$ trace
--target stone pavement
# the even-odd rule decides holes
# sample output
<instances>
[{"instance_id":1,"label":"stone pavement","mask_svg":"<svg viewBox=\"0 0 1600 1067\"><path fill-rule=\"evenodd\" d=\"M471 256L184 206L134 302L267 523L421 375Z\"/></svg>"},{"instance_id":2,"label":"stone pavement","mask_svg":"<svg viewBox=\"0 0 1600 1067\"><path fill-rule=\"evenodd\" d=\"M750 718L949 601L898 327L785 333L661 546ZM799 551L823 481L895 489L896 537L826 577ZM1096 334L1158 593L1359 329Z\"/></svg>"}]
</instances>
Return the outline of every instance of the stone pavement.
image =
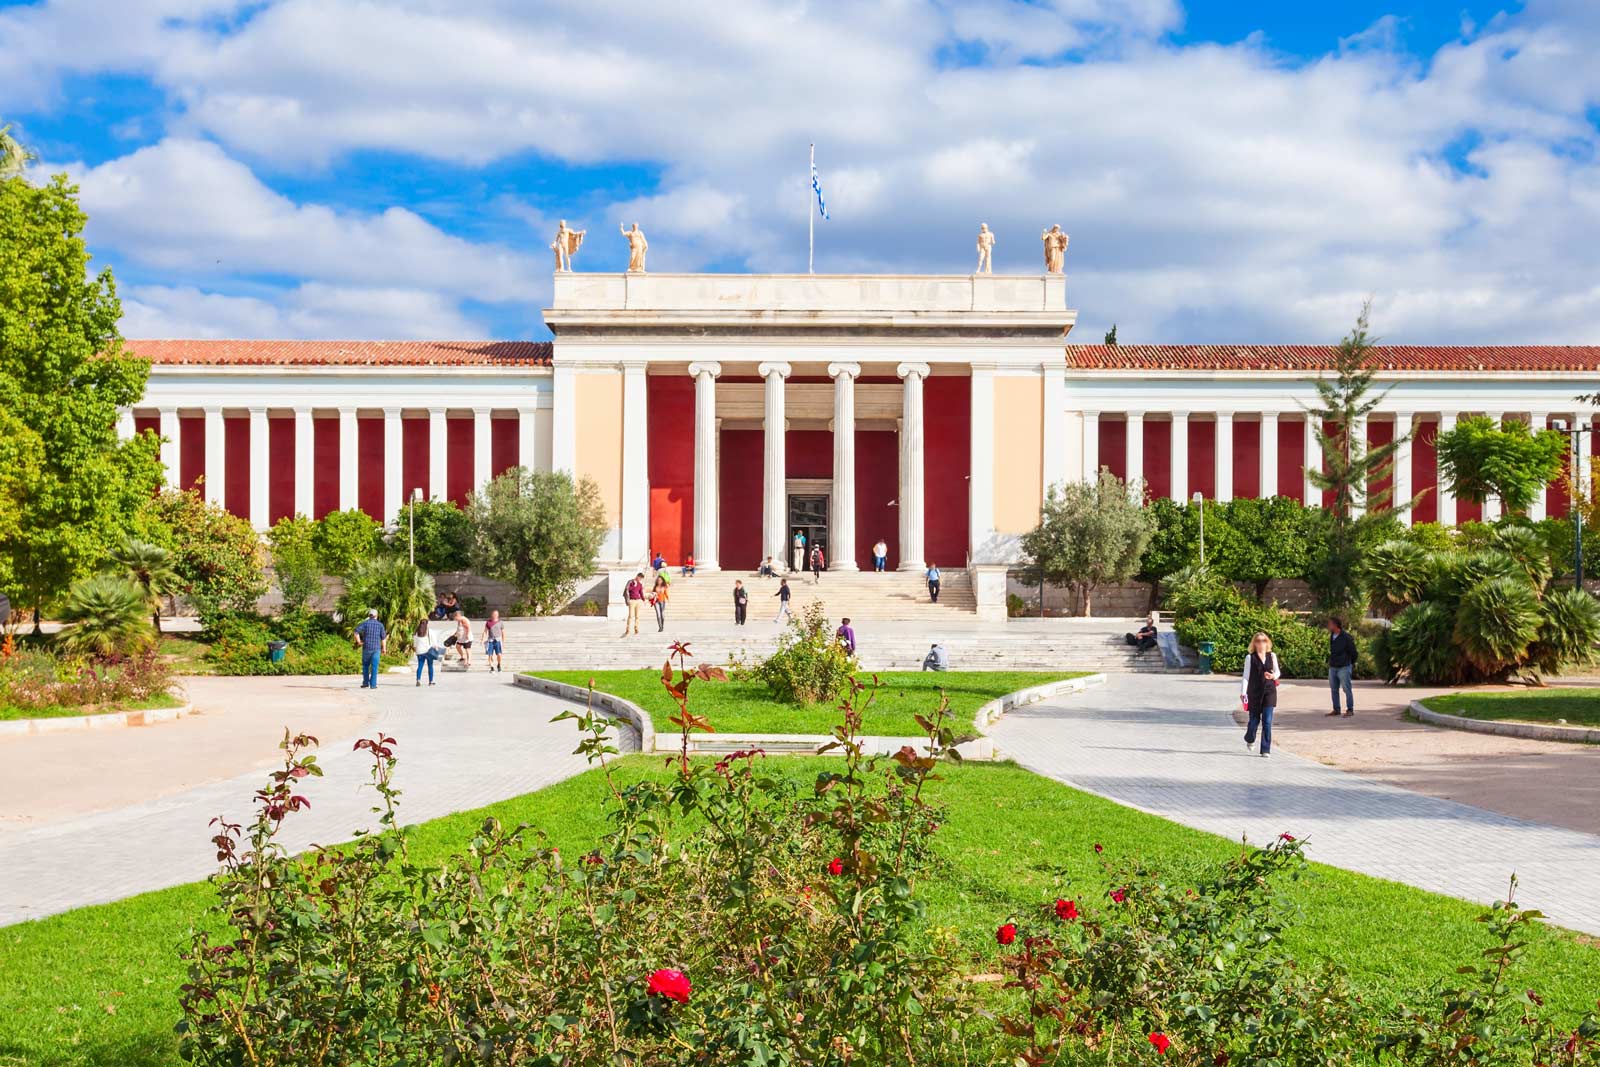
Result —
<instances>
[{"instance_id":1,"label":"stone pavement","mask_svg":"<svg viewBox=\"0 0 1600 1067\"><path fill-rule=\"evenodd\" d=\"M513 688L509 674L475 673L450 677L448 686L415 688L409 676L385 675L376 694L360 692L354 679L349 682L357 697L375 701L379 711L373 728L396 738L402 820L412 824L540 789L586 769L582 758L571 754L577 737L572 722L550 723L550 718L568 705L549 697ZM178 793L111 810L24 829L0 831L0 926L204 878L217 866L207 824L217 814L248 824L253 793L264 781L264 772L253 771ZM352 751L349 739L322 738L330 746L317 753L326 776L305 780L304 792L313 807L288 819L282 840L293 849L348 840L356 830L373 826L376 794L368 787L370 758ZM284 707L284 724L295 728L294 707Z\"/></svg>"},{"instance_id":2,"label":"stone pavement","mask_svg":"<svg viewBox=\"0 0 1600 1067\"><path fill-rule=\"evenodd\" d=\"M1222 837L1265 843L1286 831L1307 842L1306 855L1318 862L1481 903L1503 898L1511 872L1519 877L1519 902L1543 911L1554 924L1600 936L1600 836L1536 824L1446 800L1425 796L1341 771L1279 750L1292 735L1279 730L1270 760L1247 752L1230 710L1237 704L1238 680L1224 677L1111 675L1107 685L1049 703L1014 711L990 729L1001 751L1025 767L1081 789Z\"/></svg>"}]
</instances>

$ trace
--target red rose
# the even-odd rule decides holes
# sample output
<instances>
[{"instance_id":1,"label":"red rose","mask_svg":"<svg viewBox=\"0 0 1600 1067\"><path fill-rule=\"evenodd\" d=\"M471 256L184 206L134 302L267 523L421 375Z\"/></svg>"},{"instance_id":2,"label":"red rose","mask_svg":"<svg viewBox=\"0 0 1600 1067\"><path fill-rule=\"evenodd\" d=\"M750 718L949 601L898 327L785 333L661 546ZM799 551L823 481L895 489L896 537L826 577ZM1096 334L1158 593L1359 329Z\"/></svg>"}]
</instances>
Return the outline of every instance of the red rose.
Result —
<instances>
[{"instance_id":1,"label":"red rose","mask_svg":"<svg viewBox=\"0 0 1600 1067\"><path fill-rule=\"evenodd\" d=\"M1074 901L1059 898L1054 904L1056 916L1062 921L1071 921L1079 918L1079 911Z\"/></svg>"},{"instance_id":2,"label":"red rose","mask_svg":"<svg viewBox=\"0 0 1600 1067\"><path fill-rule=\"evenodd\" d=\"M1096 854L1099 854L1103 852L1103 845L1097 842L1093 845L1093 849Z\"/></svg>"},{"instance_id":3,"label":"red rose","mask_svg":"<svg viewBox=\"0 0 1600 1067\"><path fill-rule=\"evenodd\" d=\"M1014 923L1006 923L998 928L996 932L996 939L999 944L1003 946L1010 945L1016 940L1017 929Z\"/></svg>"},{"instance_id":4,"label":"red rose","mask_svg":"<svg viewBox=\"0 0 1600 1067\"><path fill-rule=\"evenodd\" d=\"M1171 1043L1169 1038L1163 1033L1158 1031L1148 1035L1148 1040L1155 1048L1159 1054L1164 1054L1167 1050Z\"/></svg>"},{"instance_id":5,"label":"red rose","mask_svg":"<svg viewBox=\"0 0 1600 1067\"><path fill-rule=\"evenodd\" d=\"M647 993L651 995L658 995L685 1004L689 1001L691 990L691 983L687 976L677 969L659 969L648 978Z\"/></svg>"},{"instance_id":6,"label":"red rose","mask_svg":"<svg viewBox=\"0 0 1600 1067\"><path fill-rule=\"evenodd\" d=\"M842 875L844 868L844 863L841 857L834 857L827 866L827 870L830 875L836 877Z\"/></svg>"},{"instance_id":7,"label":"red rose","mask_svg":"<svg viewBox=\"0 0 1600 1067\"><path fill-rule=\"evenodd\" d=\"M1293 835L1285 832L1279 835L1279 839L1285 842L1292 843L1297 839Z\"/></svg>"},{"instance_id":8,"label":"red rose","mask_svg":"<svg viewBox=\"0 0 1600 1067\"><path fill-rule=\"evenodd\" d=\"M1112 891L1110 895L1112 900L1119 904L1125 902L1127 894L1125 889L1120 888Z\"/></svg>"}]
</instances>

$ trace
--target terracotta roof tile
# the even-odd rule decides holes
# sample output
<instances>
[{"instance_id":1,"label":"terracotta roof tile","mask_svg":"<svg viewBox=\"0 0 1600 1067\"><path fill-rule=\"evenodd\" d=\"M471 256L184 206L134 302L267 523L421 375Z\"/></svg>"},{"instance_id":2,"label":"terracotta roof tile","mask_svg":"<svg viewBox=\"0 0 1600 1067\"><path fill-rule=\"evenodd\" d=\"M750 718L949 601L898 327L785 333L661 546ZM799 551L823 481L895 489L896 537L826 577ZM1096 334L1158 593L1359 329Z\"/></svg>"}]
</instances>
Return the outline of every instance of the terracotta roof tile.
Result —
<instances>
[{"instance_id":1,"label":"terracotta roof tile","mask_svg":"<svg viewBox=\"0 0 1600 1067\"><path fill-rule=\"evenodd\" d=\"M1141 371L1230 370L1317 371L1332 368L1336 347L1327 345L1066 345L1068 368ZM1379 346L1372 364L1374 369L1400 371L1496 371L1505 372L1600 371L1600 346Z\"/></svg>"},{"instance_id":2,"label":"terracotta roof tile","mask_svg":"<svg viewBox=\"0 0 1600 1067\"><path fill-rule=\"evenodd\" d=\"M550 366L552 347L550 342L508 341L366 341L281 340L130 340L124 343L128 350L161 365L294 366Z\"/></svg>"}]
</instances>

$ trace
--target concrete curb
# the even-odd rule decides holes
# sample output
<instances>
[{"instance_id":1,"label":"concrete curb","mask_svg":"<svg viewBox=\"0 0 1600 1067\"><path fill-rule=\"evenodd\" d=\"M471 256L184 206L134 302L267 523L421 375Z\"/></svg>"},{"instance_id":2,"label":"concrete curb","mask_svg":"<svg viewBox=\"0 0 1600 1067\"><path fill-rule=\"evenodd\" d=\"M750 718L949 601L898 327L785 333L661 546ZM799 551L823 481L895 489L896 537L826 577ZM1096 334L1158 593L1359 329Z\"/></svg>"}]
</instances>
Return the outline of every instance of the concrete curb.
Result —
<instances>
[{"instance_id":1,"label":"concrete curb","mask_svg":"<svg viewBox=\"0 0 1600 1067\"><path fill-rule=\"evenodd\" d=\"M1107 678L1106 673L1093 673L1076 678L1046 683L1006 694L981 706L976 712L973 724L975 729L981 734L1008 712L1015 708L1038 703L1051 697L1073 692L1080 692L1091 686L1106 684Z\"/></svg>"},{"instance_id":2,"label":"concrete curb","mask_svg":"<svg viewBox=\"0 0 1600 1067\"><path fill-rule=\"evenodd\" d=\"M1421 700L1412 700L1409 706L1410 712L1420 721L1441 727L1479 733L1530 739L1578 743L1600 744L1600 729L1537 723L1471 719L1439 712L1426 708Z\"/></svg>"},{"instance_id":3,"label":"concrete curb","mask_svg":"<svg viewBox=\"0 0 1600 1067\"><path fill-rule=\"evenodd\" d=\"M594 706L628 722L640 737L640 752L650 753L655 751L655 730L650 716L637 705L614 695L594 690ZM581 705L588 705L589 689L538 677L519 673L514 676L514 685Z\"/></svg>"},{"instance_id":4,"label":"concrete curb","mask_svg":"<svg viewBox=\"0 0 1600 1067\"><path fill-rule=\"evenodd\" d=\"M175 720L192 712L192 704L186 702L176 707L153 709L142 709L121 712L0 721L0 736L31 735L119 727L137 727Z\"/></svg>"}]
</instances>

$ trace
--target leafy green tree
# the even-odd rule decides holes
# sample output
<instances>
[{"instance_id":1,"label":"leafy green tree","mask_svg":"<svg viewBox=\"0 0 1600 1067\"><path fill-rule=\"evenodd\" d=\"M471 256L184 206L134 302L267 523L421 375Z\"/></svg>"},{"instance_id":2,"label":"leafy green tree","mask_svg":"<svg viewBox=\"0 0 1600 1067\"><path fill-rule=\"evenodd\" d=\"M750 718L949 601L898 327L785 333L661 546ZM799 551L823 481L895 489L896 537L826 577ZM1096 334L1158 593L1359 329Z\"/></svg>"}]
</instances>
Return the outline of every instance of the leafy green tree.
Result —
<instances>
[{"instance_id":1,"label":"leafy green tree","mask_svg":"<svg viewBox=\"0 0 1600 1067\"><path fill-rule=\"evenodd\" d=\"M1117 324L1114 323L1110 330L1105 333L1103 340L1103 344L1107 346L1116 346L1119 344L1118 337Z\"/></svg>"},{"instance_id":2,"label":"leafy green tree","mask_svg":"<svg viewBox=\"0 0 1600 1067\"><path fill-rule=\"evenodd\" d=\"M340 603L340 611L347 623L354 624L364 618L369 610L376 609L379 618L398 645L392 643L391 647L407 648L404 641L420 621L430 613L436 602L433 578L405 559L391 556L383 556L361 562L346 579L345 592Z\"/></svg>"},{"instance_id":3,"label":"leafy green tree","mask_svg":"<svg viewBox=\"0 0 1600 1067\"><path fill-rule=\"evenodd\" d=\"M156 631L160 632L160 609L162 600L178 592L183 584L176 570L172 553L160 546L127 535L111 553L110 562L141 589L152 615L152 623Z\"/></svg>"},{"instance_id":4,"label":"leafy green tree","mask_svg":"<svg viewBox=\"0 0 1600 1067\"><path fill-rule=\"evenodd\" d=\"M1310 523L1305 506L1294 499L1276 496L1265 499L1236 499L1217 508L1223 533L1214 556L1209 549L1214 525L1212 515L1207 513L1208 558L1229 580L1253 583L1257 600L1265 598L1267 585L1272 579L1303 578L1309 569L1310 547L1307 533Z\"/></svg>"},{"instance_id":5,"label":"leafy green tree","mask_svg":"<svg viewBox=\"0 0 1600 1067\"><path fill-rule=\"evenodd\" d=\"M1202 553L1200 536L1202 509L1204 516L1204 561L1220 578L1225 576L1219 562L1228 559L1234 535L1229 522L1228 506L1208 499L1199 508L1190 502L1176 502L1164 497L1150 501L1146 507L1154 522L1152 537L1140 562L1139 577L1149 581L1160 581L1181 569L1200 565Z\"/></svg>"},{"instance_id":6,"label":"leafy green tree","mask_svg":"<svg viewBox=\"0 0 1600 1067\"><path fill-rule=\"evenodd\" d=\"M321 591L322 566L315 544L317 524L302 514L281 518L269 531L268 540L275 578L281 594L284 614L293 614L303 611L309 601Z\"/></svg>"},{"instance_id":7,"label":"leafy green tree","mask_svg":"<svg viewBox=\"0 0 1600 1067\"><path fill-rule=\"evenodd\" d=\"M1491 496L1499 497L1508 513L1525 514L1540 491L1560 477L1568 447L1567 434L1546 428L1535 432L1523 421L1507 421L1499 428L1489 416L1463 417L1453 429L1439 434L1435 442L1440 478L1458 498L1482 503Z\"/></svg>"},{"instance_id":8,"label":"leafy green tree","mask_svg":"<svg viewBox=\"0 0 1600 1067\"><path fill-rule=\"evenodd\" d=\"M148 646L154 637L154 630L147 617L148 601L144 590L132 579L120 574L102 573L81 579L72 586L62 606L61 617L67 625L61 636L61 642L68 651L104 660L117 659Z\"/></svg>"},{"instance_id":9,"label":"leafy green tree","mask_svg":"<svg viewBox=\"0 0 1600 1067\"><path fill-rule=\"evenodd\" d=\"M1104 468L1094 483L1070 483L1051 489L1043 508L1039 526L1022 537L1022 549L1027 559L1041 570L1047 582L1070 589L1081 615L1090 615L1093 586L1124 581L1136 572L1155 529L1155 516L1140 504L1138 492Z\"/></svg>"},{"instance_id":10,"label":"leafy green tree","mask_svg":"<svg viewBox=\"0 0 1600 1067\"><path fill-rule=\"evenodd\" d=\"M327 513L317 523L314 544L323 572L330 575L347 576L361 563L377 555L383 547L382 525L358 508Z\"/></svg>"},{"instance_id":11,"label":"leafy green tree","mask_svg":"<svg viewBox=\"0 0 1600 1067\"><path fill-rule=\"evenodd\" d=\"M587 478L576 482L565 472L536 472L520 467L506 471L472 497L467 513L475 533L473 557L475 569L484 576L510 582L523 594L533 615L554 613L570 600L579 580L593 572L596 556L608 526L598 487Z\"/></svg>"},{"instance_id":12,"label":"leafy green tree","mask_svg":"<svg viewBox=\"0 0 1600 1067\"><path fill-rule=\"evenodd\" d=\"M398 554L409 558L413 512L415 525L415 564L432 574L464 570L469 566L473 537L472 525L467 513L449 500L425 500L404 505L396 517L393 547Z\"/></svg>"},{"instance_id":13,"label":"leafy green tree","mask_svg":"<svg viewBox=\"0 0 1600 1067\"><path fill-rule=\"evenodd\" d=\"M226 615L253 612L257 601L267 592L261 541L248 522L217 505L206 502L196 490L167 489L148 499L134 522L139 537L169 550L181 584L181 590L194 606L208 628Z\"/></svg>"},{"instance_id":14,"label":"leafy green tree","mask_svg":"<svg viewBox=\"0 0 1600 1067\"><path fill-rule=\"evenodd\" d=\"M16 603L34 611L36 629L42 603L100 565L127 529L136 509L160 484L159 442L147 432L124 444L116 437L117 412L143 396L149 363L124 354L117 329L120 307L110 270L93 273L81 233L87 218L77 204L77 191L62 175L39 187L13 175L0 179L0 408L37 440L32 463L12 473L22 481L15 525L0 542L3 576Z\"/></svg>"}]
</instances>

